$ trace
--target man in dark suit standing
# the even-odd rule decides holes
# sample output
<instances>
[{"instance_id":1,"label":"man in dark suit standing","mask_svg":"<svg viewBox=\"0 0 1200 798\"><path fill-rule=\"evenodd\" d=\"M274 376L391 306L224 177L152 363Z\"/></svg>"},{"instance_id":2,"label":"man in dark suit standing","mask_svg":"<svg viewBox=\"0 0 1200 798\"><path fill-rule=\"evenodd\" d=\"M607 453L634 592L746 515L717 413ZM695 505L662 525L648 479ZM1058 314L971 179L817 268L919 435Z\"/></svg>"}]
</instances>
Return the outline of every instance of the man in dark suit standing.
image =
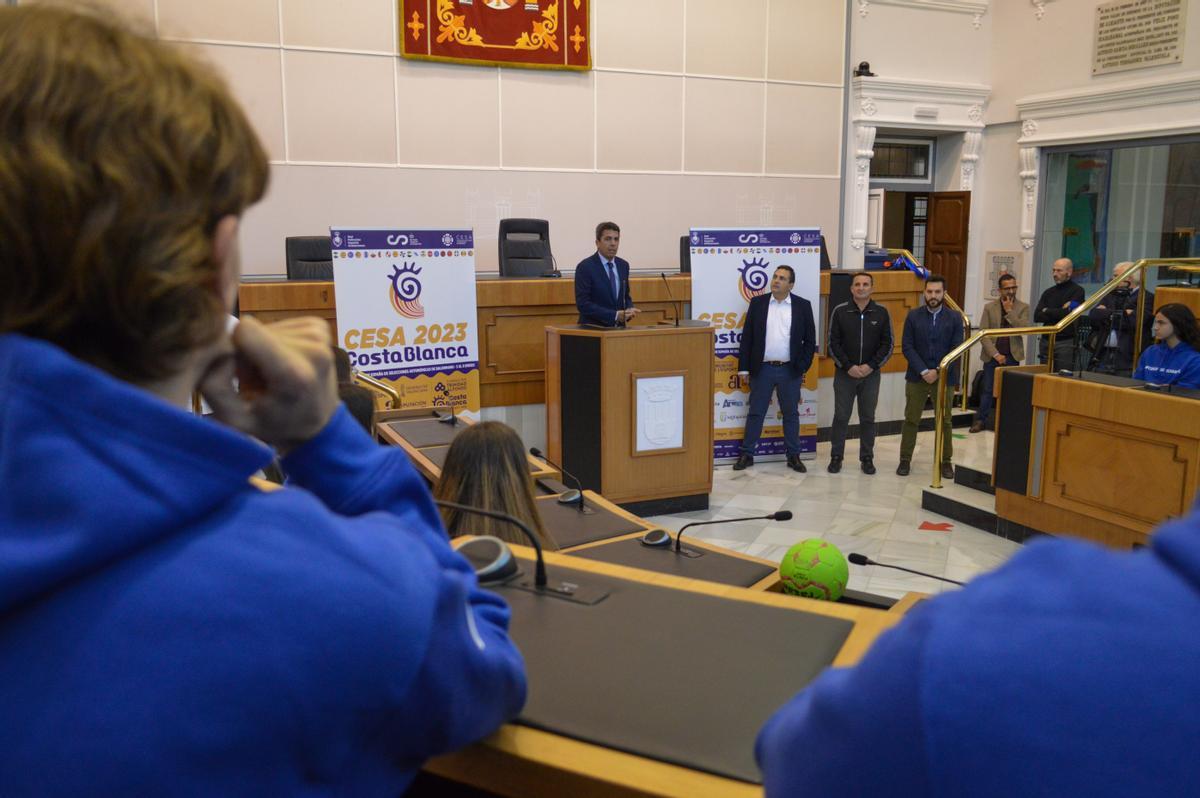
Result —
<instances>
[{"instance_id":1,"label":"man in dark suit standing","mask_svg":"<svg viewBox=\"0 0 1200 798\"><path fill-rule=\"evenodd\" d=\"M580 314L578 323L610 327L623 326L640 312L633 304L629 291L629 262L617 257L620 238L620 228L613 222L607 221L599 224L596 229L596 253L577 264L574 280L575 284L576 303Z\"/></svg>"},{"instance_id":2,"label":"man in dark suit standing","mask_svg":"<svg viewBox=\"0 0 1200 798\"><path fill-rule=\"evenodd\" d=\"M782 414L788 466L798 472L807 472L800 457L799 416L798 408L804 376L811 364L815 351L815 326L811 302L790 292L795 282L794 270L788 266L780 266L774 272L771 283L771 293L754 297L749 304L741 340L738 364L739 376L749 374L751 388L741 453L733 468L740 471L752 465L755 447L761 434L764 419L773 392L777 393Z\"/></svg>"}]
</instances>

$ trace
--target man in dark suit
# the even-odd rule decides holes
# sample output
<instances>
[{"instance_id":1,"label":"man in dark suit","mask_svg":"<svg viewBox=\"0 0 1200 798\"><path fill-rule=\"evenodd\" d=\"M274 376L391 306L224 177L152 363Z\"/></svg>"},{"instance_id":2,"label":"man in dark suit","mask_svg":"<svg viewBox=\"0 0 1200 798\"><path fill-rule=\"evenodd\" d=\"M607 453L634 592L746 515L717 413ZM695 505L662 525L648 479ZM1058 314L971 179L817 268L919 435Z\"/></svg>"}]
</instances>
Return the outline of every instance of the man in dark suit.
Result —
<instances>
[{"instance_id":1,"label":"man in dark suit","mask_svg":"<svg viewBox=\"0 0 1200 798\"><path fill-rule=\"evenodd\" d=\"M578 323L610 327L623 326L640 312L633 304L629 291L629 262L617 257L620 238L620 229L615 223L606 221L599 224L596 229L596 253L577 264L574 280L575 284L576 303L580 314Z\"/></svg>"},{"instance_id":2,"label":"man in dark suit","mask_svg":"<svg viewBox=\"0 0 1200 798\"><path fill-rule=\"evenodd\" d=\"M815 327L811 302L790 292L796 278L790 266L780 266L774 272L771 283L771 293L754 297L749 304L741 340L738 364L739 376L749 374L751 388L741 453L733 468L740 471L753 464L753 454L762 430L763 422L773 392L777 393L782 414L788 466L797 472L806 472L800 457L799 419L798 408L804 376L811 364L815 351Z\"/></svg>"},{"instance_id":3,"label":"man in dark suit","mask_svg":"<svg viewBox=\"0 0 1200 798\"><path fill-rule=\"evenodd\" d=\"M1137 328L1134 318L1138 305L1140 286L1140 274L1131 274L1098 305L1089 312L1095 343L1091 370L1127 377L1131 375L1134 365L1133 353ZM1155 296L1153 292L1147 291L1144 306L1142 341L1143 347L1148 347L1153 341L1151 330L1154 317ZM1133 262L1125 261L1114 266L1114 277L1121 277L1132 268Z\"/></svg>"}]
</instances>

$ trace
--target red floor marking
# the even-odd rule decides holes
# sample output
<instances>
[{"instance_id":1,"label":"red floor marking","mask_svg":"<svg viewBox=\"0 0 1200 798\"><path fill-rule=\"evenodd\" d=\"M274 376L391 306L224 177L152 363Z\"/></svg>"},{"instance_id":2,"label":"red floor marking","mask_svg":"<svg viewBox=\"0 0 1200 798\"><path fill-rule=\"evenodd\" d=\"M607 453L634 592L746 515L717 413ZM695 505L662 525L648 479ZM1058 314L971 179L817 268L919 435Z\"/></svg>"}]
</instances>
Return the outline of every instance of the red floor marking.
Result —
<instances>
[{"instance_id":1,"label":"red floor marking","mask_svg":"<svg viewBox=\"0 0 1200 798\"><path fill-rule=\"evenodd\" d=\"M953 524L948 522L941 522L939 523L924 521L919 525L918 529L924 531L938 531L947 532L951 531Z\"/></svg>"}]
</instances>

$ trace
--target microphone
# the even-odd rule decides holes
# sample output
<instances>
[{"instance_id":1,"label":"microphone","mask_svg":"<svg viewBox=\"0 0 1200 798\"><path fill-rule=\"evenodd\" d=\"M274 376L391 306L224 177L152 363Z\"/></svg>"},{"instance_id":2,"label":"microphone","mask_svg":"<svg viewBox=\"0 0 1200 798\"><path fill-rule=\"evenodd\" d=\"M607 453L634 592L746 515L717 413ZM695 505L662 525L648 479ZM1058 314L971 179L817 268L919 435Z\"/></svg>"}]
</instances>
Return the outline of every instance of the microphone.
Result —
<instances>
[{"instance_id":1,"label":"microphone","mask_svg":"<svg viewBox=\"0 0 1200 798\"><path fill-rule=\"evenodd\" d=\"M759 520L786 521L793 517L792 511L779 511L768 515L740 518L722 519L700 522L693 522L682 526L676 535L674 549L678 554L681 550L680 545L680 541L683 531L693 526L707 525L738 522L742 521Z\"/></svg>"},{"instance_id":2,"label":"microphone","mask_svg":"<svg viewBox=\"0 0 1200 798\"><path fill-rule=\"evenodd\" d=\"M507 522L518 528L530 542L536 552L536 565L535 586L543 590L547 584L547 579L541 543L528 525L511 515L499 512L448 501L435 499L434 503L440 507L470 514L474 514Z\"/></svg>"},{"instance_id":3,"label":"microphone","mask_svg":"<svg viewBox=\"0 0 1200 798\"><path fill-rule=\"evenodd\" d=\"M524 534L535 550L536 557L535 576L533 583L523 582L514 586L543 595L548 595L587 605L594 605L608 596L610 592L600 589L563 581L552 584L548 582L543 550L540 542L528 525L511 515L468 505L437 499L433 502L440 507L466 513L488 517L507 522L515 526Z\"/></svg>"},{"instance_id":4,"label":"microphone","mask_svg":"<svg viewBox=\"0 0 1200 798\"><path fill-rule=\"evenodd\" d=\"M530 447L529 453L556 468L563 474L575 482L577 488L564 492L556 499L559 504L576 504L580 512L585 512L584 497L581 482L563 467L547 458L538 447Z\"/></svg>"},{"instance_id":5,"label":"microphone","mask_svg":"<svg viewBox=\"0 0 1200 798\"><path fill-rule=\"evenodd\" d=\"M872 560L864 555L857 553L850 553L847 558L850 563L863 566L872 565L904 571L913 574L962 586L963 582L903 567L879 562Z\"/></svg>"},{"instance_id":6,"label":"microphone","mask_svg":"<svg viewBox=\"0 0 1200 798\"><path fill-rule=\"evenodd\" d=\"M681 310L681 305L674 299L667 279L665 273L660 272L660 276L664 283L670 300L675 307L675 317L674 326L678 327L680 322Z\"/></svg>"},{"instance_id":7,"label":"microphone","mask_svg":"<svg viewBox=\"0 0 1200 798\"><path fill-rule=\"evenodd\" d=\"M442 423L454 426L458 424L458 420L455 414L455 406L451 404L449 415L440 415L437 411L433 411L433 415L437 417L439 423Z\"/></svg>"}]
</instances>

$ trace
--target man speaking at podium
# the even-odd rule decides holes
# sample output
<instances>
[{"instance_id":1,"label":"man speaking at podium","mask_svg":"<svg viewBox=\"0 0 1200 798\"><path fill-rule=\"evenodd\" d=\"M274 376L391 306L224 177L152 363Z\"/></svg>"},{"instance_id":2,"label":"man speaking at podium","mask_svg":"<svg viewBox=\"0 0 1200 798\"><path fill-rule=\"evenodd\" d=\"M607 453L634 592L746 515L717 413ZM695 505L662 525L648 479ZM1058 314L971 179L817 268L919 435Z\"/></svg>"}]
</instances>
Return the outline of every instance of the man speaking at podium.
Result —
<instances>
[{"instance_id":1,"label":"man speaking at podium","mask_svg":"<svg viewBox=\"0 0 1200 798\"><path fill-rule=\"evenodd\" d=\"M620 228L613 222L607 221L599 224L596 229L596 253L577 264L574 280L577 307L580 314L578 323L609 327L623 326L640 312L633 304L629 291L629 263L617 256L620 239Z\"/></svg>"},{"instance_id":2,"label":"man speaking at podium","mask_svg":"<svg viewBox=\"0 0 1200 798\"><path fill-rule=\"evenodd\" d=\"M772 394L777 393L782 416L788 467L802 473L807 471L800 457L799 416L802 382L815 354L815 326L811 302L790 292L796 279L794 269L782 264L774 272L771 283L771 293L754 297L749 303L738 356L739 377L749 374L751 388L741 453L732 469L742 470L753 464L753 457Z\"/></svg>"}]
</instances>

